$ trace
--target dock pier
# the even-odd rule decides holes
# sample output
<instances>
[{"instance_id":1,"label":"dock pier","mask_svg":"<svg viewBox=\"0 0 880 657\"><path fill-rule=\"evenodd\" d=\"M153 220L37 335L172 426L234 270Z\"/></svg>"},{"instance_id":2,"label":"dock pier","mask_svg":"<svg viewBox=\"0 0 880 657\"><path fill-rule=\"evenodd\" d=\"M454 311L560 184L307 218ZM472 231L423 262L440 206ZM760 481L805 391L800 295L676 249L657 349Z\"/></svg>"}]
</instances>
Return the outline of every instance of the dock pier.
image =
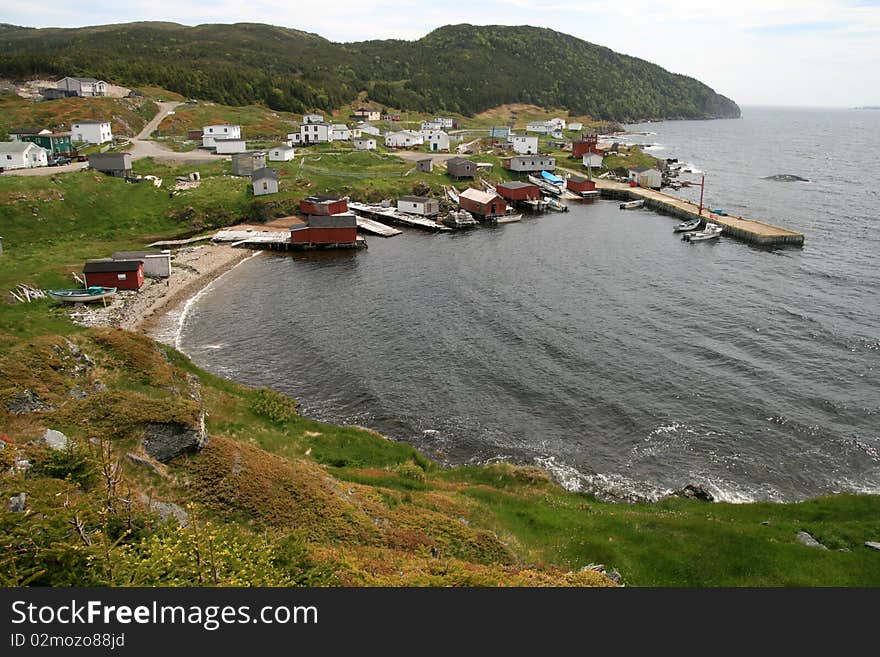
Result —
<instances>
[{"instance_id":1,"label":"dock pier","mask_svg":"<svg viewBox=\"0 0 880 657\"><path fill-rule=\"evenodd\" d=\"M639 187L631 187L625 184L599 179L595 181L602 198L607 198L627 201L634 200L644 200L647 208L688 221L700 217L703 226L707 221L720 225L723 230L722 234L761 246L769 247L790 246L802 247L804 242L804 234L768 223L738 216L719 215L704 208L702 214L699 214L699 206L691 202L660 191Z\"/></svg>"},{"instance_id":2,"label":"dock pier","mask_svg":"<svg viewBox=\"0 0 880 657\"><path fill-rule=\"evenodd\" d=\"M370 219L381 220L395 224L413 228L418 228L432 231L447 232L453 230L452 229L429 218L399 212L396 208L372 205L349 201L348 208L355 213L363 215Z\"/></svg>"}]
</instances>

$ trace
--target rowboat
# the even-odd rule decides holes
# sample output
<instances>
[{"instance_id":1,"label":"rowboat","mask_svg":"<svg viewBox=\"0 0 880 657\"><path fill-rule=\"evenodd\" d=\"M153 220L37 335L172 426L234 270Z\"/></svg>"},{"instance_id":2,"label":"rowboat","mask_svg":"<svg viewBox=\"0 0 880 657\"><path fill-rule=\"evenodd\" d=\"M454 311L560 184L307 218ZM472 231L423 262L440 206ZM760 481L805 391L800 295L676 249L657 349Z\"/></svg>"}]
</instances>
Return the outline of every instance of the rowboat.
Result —
<instances>
[{"instance_id":1,"label":"rowboat","mask_svg":"<svg viewBox=\"0 0 880 657\"><path fill-rule=\"evenodd\" d=\"M116 293L117 287L109 287L93 286L86 288L51 290L46 290L49 296L57 301L76 303L88 302L104 300Z\"/></svg>"},{"instance_id":2,"label":"rowboat","mask_svg":"<svg viewBox=\"0 0 880 657\"><path fill-rule=\"evenodd\" d=\"M645 203L644 199L637 200L621 203L619 207L621 209L632 209L642 207Z\"/></svg>"},{"instance_id":3,"label":"rowboat","mask_svg":"<svg viewBox=\"0 0 880 657\"><path fill-rule=\"evenodd\" d=\"M701 222L701 218L695 218L695 219L688 221L680 223L674 227L673 232L688 232L692 231L699 230Z\"/></svg>"},{"instance_id":4,"label":"rowboat","mask_svg":"<svg viewBox=\"0 0 880 657\"><path fill-rule=\"evenodd\" d=\"M498 224L516 222L522 220L524 214L518 213L510 212L500 215L496 215L491 218L493 222Z\"/></svg>"},{"instance_id":5,"label":"rowboat","mask_svg":"<svg viewBox=\"0 0 880 657\"><path fill-rule=\"evenodd\" d=\"M717 238L722 234L723 229L720 225L712 223L707 223L703 231L688 233L685 234L682 239L688 242L703 241Z\"/></svg>"}]
</instances>

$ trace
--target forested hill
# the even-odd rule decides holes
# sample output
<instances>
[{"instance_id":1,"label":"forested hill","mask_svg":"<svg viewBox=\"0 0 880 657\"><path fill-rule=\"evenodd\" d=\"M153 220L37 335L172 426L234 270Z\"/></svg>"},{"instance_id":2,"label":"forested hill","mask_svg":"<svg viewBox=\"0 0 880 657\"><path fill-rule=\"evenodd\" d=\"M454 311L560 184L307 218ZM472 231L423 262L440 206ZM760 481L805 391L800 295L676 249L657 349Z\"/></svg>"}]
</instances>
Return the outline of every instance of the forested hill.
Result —
<instances>
[{"instance_id":1,"label":"forested hill","mask_svg":"<svg viewBox=\"0 0 880 657\"><path fill-rule=\"evenodd\" d=\"M35 29L0 24L0 75L18 79L43 75L93 76L127 86L159 86L189 96L234 105L264 103L273 109L295 111L336 108L352 101L364 90L371 101L401 109L421 111L445 110L470 115L504 103L520 102L568 109L573 114L587 114L597 119L632 121L642 119L739 117L739 106L695 79L669 72L657 66L546 28L456 25L439 28L417 41L386 40L336 44L314 34L262 24L204 25L189 27L171 23L132 23L72 29Z\"/></svg>"}]
</instances>

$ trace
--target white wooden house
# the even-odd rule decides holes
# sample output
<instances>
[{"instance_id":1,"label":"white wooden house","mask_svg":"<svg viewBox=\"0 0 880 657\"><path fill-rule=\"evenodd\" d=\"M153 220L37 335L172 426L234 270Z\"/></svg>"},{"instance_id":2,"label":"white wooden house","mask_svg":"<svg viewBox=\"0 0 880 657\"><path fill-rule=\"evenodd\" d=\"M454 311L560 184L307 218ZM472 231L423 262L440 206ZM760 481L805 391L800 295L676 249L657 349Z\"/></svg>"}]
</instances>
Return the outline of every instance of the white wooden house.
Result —
<instances>
[{"instance_id":1,"label":"white wooden house","mask_svg":"<svg viewBox=\"0 0 880 657\"><path fill-rule=\"evenodd\" d=\"M422 134L424 141L428 146L428 150L432 152L444 151L448 151L450 147L450 138L448 134L441 130L432 130L430 131L423 131Z\"/></svg>"},{"instance_id":2,"label":"white wooden house","mask_svg":"<svg viewBox=\"0 0 880 657\"><path fill-rule=\"evenodd\" d=\"M583 123L581 122L570 122L569 124L568 122L567 130L575 131L579 131L583 129Z\"/></svg>"},{"instance_id":3,"label":"white wooden house","mask_svg":"<svg viewBox=\"0 0 880 657\"><path fill-rule=\"evenodd\" d=\"M419 133L405 130L388 134L385 139L386 146L390 148L407 148L420 145L424 143L423 136Z\"/></svg>"},{"instance_id":4,"label":"white wooden house","mask_svg":"<svg viewBox=\"0 0 880 657\"><path fill-rule=\"evenodd\" d=\"M376 150L377 146L377 142L374 138L364 137L358 137L360 138L355 138L353 142L355 149L360 150Z\"/></svg>"},{"instance_id":5,"label":"white wooden house","mask_svg":"<svg viewBox=\"0 0 880 657\"><path fill-rule=\"evenodd\" d=\"M639 166L628 169L628 180L637 182L640 187L659 189L662 183L662 175L659 170L643 166Z\"/></svg>"},{"instance_id":6,"label":"white wooden house","mask_svg":"<svg viewBox=\"0 0 880 657\"><path fill-rule=\"evenodd\" d=\"M255 196L277 193L279 188L278 183L278 176L275 170L268 168L261 168L254 171L251 176L253 192Z\"/></svg>"},{"instance_id":7,"label":"white wooden house","mask_svg":"<svg viewBox=\"0 0 880 657\"><path fill-rule=\"evenodd\" d=\"M425 197L411 196L403 196L398 199L397 206L398 211L406 213L424 216L435 216L439 214L440 210L439 203L437 200Z\"/></svg>"},{"instance_id":8,"label":"white wooden house","mask_svg":"<svg viewBox=\"0 0 880 657\"><path fill-rule=\"evenodd\" d=\"M215 139L241 139L241 128L239 125L221 124L214 125L204 126L202 130L202 147L207 148L211 148L215 147Z\"/></svg>"},{"instance_id":9,"label":"white wooden house","mask_svg":"<svg viewBox=\"0 0 880 657\"><path fill-rule=\"evenodd\" d=\"M295 155L295 150L292 146L286 145L277 145L269 149L268 154L268 159L271 161L289 161L293 159Z\"/></svg>"},{"instance_id":10,"label":"white wooden house","mask_svg":"<svg viewBox=\"0 0 880 657\"><path fill-rule=\"evenodd\" d=\"M352 132L350 128L344 124L333 124L330 129L331 133L331 141L350 141L352 138Z\"/></svg>"},{"instance_id":11,"label":"white wooden house","mask_svg":"<svg viewBox=\"0 0 880 657\"><path fill-rule=\"evenodd\" d=\"M303 117L303 122L308 124L313 123L324 123L324 116L321 114L304 114Z\"/></svg>"},{"instance_id":12,"label":"white wooden house","mask_svg":"<svg viewBox=\"0 0 880 657\"><path fill-rule=\"evenodd\" d=\"M538 136L520 135L510 135L510 142L514 151L514 152L529 155L538 153Z\"/></svg>"},{"instance_id":13,"label":"white wooden house","mask_svg":"<svg viewBox=\"0 0 880 657\"><path fill-rule=\"evenodd\" d=\"M241 138L231 137L227 138L214 138L215 153L219 154L228 154L241 153L247 151L246 140Z\"/></svg>"},{"instance_id":14,"label":"white wooden house","mask_svg":"<svg viewBox=\"0 0 880 657\"><path fill-rule=\"evenodd\" d=\"M602 167L604 158L601 154L593 152L586 152L582 157L582 163L584 167L598 168Z\"/></svg>"},{"instance_id":15,"label":"white wooden house","mask_svg":"<svg viewBox=\"0 0 880 657\"><path fill-rule=\"evenodd\" d=\"M329 123L322 122L320 123L304 123L300 128L300 143L306 145L316 143L324 143L333 141L333 134Z\"/></svg>"},{"instance_id":16,"label":"white wooden house","mask_svg":"<svg viewBox=\"0 0 880 657\"><path fill-rule=\"evenodd\" d=\"M526 131L541 134L551 134L554 130L554 125L548 121L532 121L526 127Z\"/></svg>"},{"instance_id":17,"label":"white wooden house","mask_svg":"<svg viewBox=\"0 0 880 657\"><path fill-rule=\"evenodd\" d=\"M443 126L441 120L434 118L436 119L426 120L422 121L420 130L424 132L424 131L428 131L441 130Z\"/></svg>"},{"instance_id":18,"label":"white wooden house","mask_svg":"<svg viewBox=\"0 0 880 657\"><path fill-rule=\"evenodd\" d=\"M76 142L87 142L93 144L100 144L112 141L113 137L110 121L80 121L72 123L71 130L71 141Z\"/></svg>"},{"instance_id":19,"label":"white wooden house","mask_svg":"<svg viewBox=\"0 0 880 657\"><path fill-rule=\"evenodd\" d=\"M87 97L106 96L106 82L92 78L84 78L66 77L56 82L56 89L64 91L77 96Z\"/></svg>"},{"instance_id":20,"label":"white wooden house","mask_svg":"<svg viewBox=\"0 0 880 657\"><path fill-rule=\"evenodd\" d=\"M549 120L549 122L552 126L554 132L561 131L566 129L566 120L559 117L554 118Z\"/></svg>"},{"instance_id":21,"label":"white wooden house","mask_svg":"<svg viewBox=\"0 0 880 657\"><path fill-rule=\"evenodd\" d=\"M7 169L17 169L47 166L48 162L48 152L37 144L30 142L11 141L7 142L0 142L0 168Z\"/></svg>"},{"instance_id":22,"label":"white wooden house","mask_svg":"<svg viewBox=\"0 0 880 657\"><path fill-rule=\"evenodd\" d=\"M455 119L448 117L434 117L433 121L440 124L440 128L446 130L452 129L456 127L456 123Z\"/></svg>"}]
</instances>

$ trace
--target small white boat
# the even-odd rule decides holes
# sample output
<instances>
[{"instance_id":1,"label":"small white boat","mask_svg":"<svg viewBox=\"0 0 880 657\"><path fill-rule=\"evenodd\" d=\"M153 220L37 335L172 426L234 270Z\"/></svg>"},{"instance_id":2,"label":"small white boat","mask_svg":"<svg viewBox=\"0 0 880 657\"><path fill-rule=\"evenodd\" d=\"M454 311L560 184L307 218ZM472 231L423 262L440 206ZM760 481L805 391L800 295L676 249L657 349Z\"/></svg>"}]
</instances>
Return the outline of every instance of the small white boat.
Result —
<instances>
[{"instance_id":1,"label":"small white boat","mask_svg":"<svg viewBox=\"0 0 880 657\"><path fill-rule=\"evenodd\" d=\"M530 175L527 176L528 181L542 189L546 192L555 196L560 196L563 191L560 187L543 179Z\"/></svg>"},{"instance_id":2,"label":"small white boat","mask_svg":"<svg viewBox=\"0 0 880 657\"><path fill-rule=\"evenodd\" d=\"M631 209L643 207L645 202L643 198L638 200L635 200L622 203L619 206L620 209Z\"/></svg>"},{"instance_id":3,"label":"small white boat","mask_svg":"<svg viewBox=\"0 0 880 657\"><path fill-rule=\"evenodd\" d=\"M721 235L723 229L720 225L712 223L707 223L703 231L687 233L682 237L682 241L692 242L709 240L717 238Z\"/></svg>"},{"instance_id":4,"label":"small white boat","mask_svg":"<svg viewBox=\"0 0 880 657\"><path fill-rule=\"evenodd\" d=\"M53 300L74 303L91 302L104 300L116 293L117 287L109 287L93 286L88 288L47 290L47 293Z\"/></svg>"},{"instance_id":5,"label":"small white boat","mask_svg":"<svg viewBox=\"0 0 880 657\"><path fill-rule=\"evenodd\" d=\"M502 215L497 215L492 218L494 222L499 224L517 222L523 219L523 214L519 213L510 212Z\"/></svg>"},{"instance_id":6,"label":"small white boat","mask_svg":"<svg viewBox=\"0 0 880 657\"><path fill-rule=\"evenodd\" d=\"M446 192L447 196L451 202L457 205L459 202L459 198L457 190L453 187L449 188L444 188Z\"/></svg>"},{"instance_id":7,"label":"small white boat","mask_svg":"<svg viewBox=\"0 0 880 657\"><path fill-rule=\"evenodd\" d=\"M476 227L478 223L471 213L465 210L459 210L455 211L451 211L442 219L442 223L450 228L463 229Z\"/></svg>"},{"instance_id":8,"label":"small white boat","mask_svg":"<svg viewBox=\"0 0 880 657\"><path fill-rule=\"evenodd\" d=\"M547 207L552 210L560 212L567 212L569 207L557 199L552 197L548 197L544 197L544 201L547 203Z\"/></svg>"},{"instance_id":9,"label":"small white boat","mask_svg":"<svg viewBox=\"0 0 880 657\"><path fill-rule=\"evenodd\" d=\"M696 217L695 219L688 221L680 223L674 227L673 232L687 232L699 230L702 219Z\"/></svg>"}]
</instances>

